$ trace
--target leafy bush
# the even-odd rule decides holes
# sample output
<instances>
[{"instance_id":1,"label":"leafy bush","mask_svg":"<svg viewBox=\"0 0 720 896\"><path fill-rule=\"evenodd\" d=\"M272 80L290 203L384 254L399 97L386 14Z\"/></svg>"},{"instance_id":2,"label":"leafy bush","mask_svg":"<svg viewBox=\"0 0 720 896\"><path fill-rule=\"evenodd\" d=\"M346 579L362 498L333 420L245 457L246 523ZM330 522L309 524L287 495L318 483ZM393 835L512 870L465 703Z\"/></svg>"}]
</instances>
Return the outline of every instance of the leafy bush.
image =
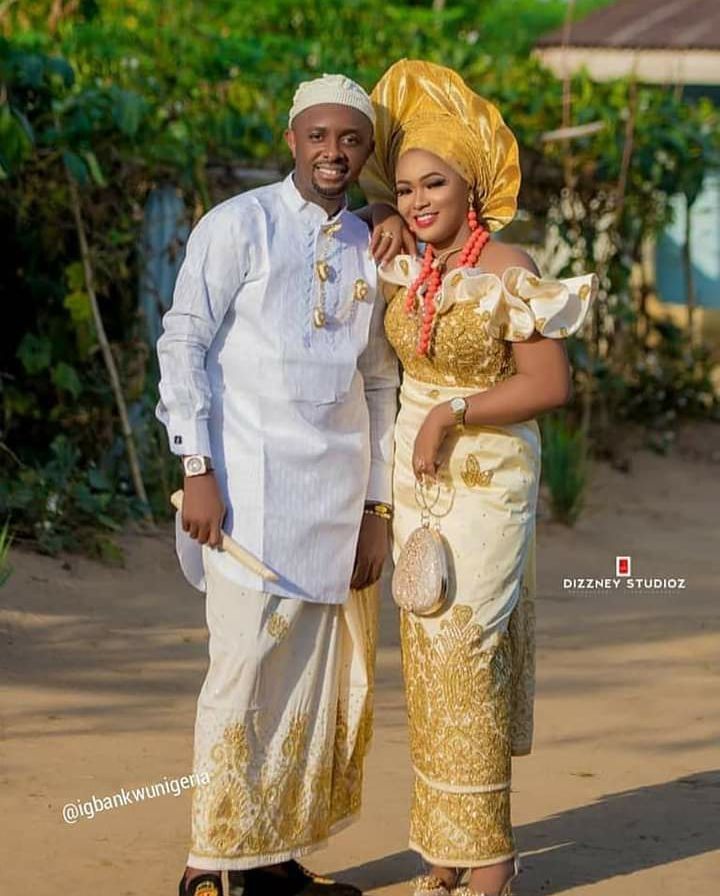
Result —
<instances>
[{"instance_id":1,"label":"leafy bush","mask_svg":"<svg viewBox=\"0 0 720 896\"><path fill-rule=\"evenodd\" d=\"M567 416L562 412L556 412L541 418L542 446L542 479L548 490L552 515L554 519L566 525L573 525L581 511L588 481L588 452L585 438L581 430L570 425Z\"/></svg>"},{"instance_id":2,"label":"leafy bush","mask_svg":"<svg viewBox=\"0 0 720 896\"><path fill-rule=\"evenodd\" d=\"M153 188L170 183L181 192L191 219L238 186L235 167L258 166L283 170L290 161L281 139L293 91L299 81L326 71L342 71L370 87L390 63L403 56L429 59L456 67L476 88L498 104L521 142L526 176L521 199L566 250L550 273L559 276L595 267L609 244L586 375L612 397L612 406L657 418L684 395L691 410L705 401L688 396L705 374L659 400L653 381L674 389L670 369L659 378L630 369L616 336L630 333L641 310L629 287L629 274L643 240L667 223L672 192L694 193L717 136L717 111L707 103L692 106L671 90L637 87L634 136L623 212L611 227L622 160L630 86L625 82L594 85L584 73L572 78L573 123L602 120L605 130L572 143L578 196L562 194L566 142L541 143L539 135L562 125L562 85L528 53L538 32L563 23L566 0L490 0L480 5L348 0L328 10L326 0L270 0L262 4L224 0L167 4L154 0L91 0L62 4L49 0L23 0L0 11L0 215L5 262L0 272L0 301L12 310L0 332L0 520L7 511L19 538L32 539L48 552L112 537L112 526L146 512L133 494L117 411L102 358L73 216L69 178L78 188L99 306L132 420L150 505L155 515L167 514L178 471L168 458L163 432L153 418L157 372L138 309L139 235L146 199ZM577 0L577 15L609 0Z\"/></svg>"}]
</instances>

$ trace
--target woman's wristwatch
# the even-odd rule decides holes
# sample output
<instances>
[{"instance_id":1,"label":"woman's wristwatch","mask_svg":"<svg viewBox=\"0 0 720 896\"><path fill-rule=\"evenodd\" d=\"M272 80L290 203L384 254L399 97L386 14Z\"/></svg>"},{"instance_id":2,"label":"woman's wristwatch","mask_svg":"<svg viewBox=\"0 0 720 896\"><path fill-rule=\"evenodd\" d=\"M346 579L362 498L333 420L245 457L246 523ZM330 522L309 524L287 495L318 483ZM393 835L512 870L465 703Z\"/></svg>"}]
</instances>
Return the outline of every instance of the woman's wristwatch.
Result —
<instances>
[{"instance_id":1,"label":"woman's wristwatch","mask_svg":"<svg viewBox=\"0 0 720 896\"><path fill-rule=\"evenodd\" d=\"M465 424L465 418L468 408L468 403L466 399L462 397L455 397L448 402L453 415L455 425L462 428Z\"/></svg>"},{"instance_id":2,"label":"woman's wristwatch","mask_svg":"<svg viewBox=\"0 0 720 896\"><path fill-rule=\"evenodd\" d=\"M182 463L185 477L193 477L203 475L213 470L211 458L200 455L190 455L182 457Z\"/></svg>"}]
</instances>

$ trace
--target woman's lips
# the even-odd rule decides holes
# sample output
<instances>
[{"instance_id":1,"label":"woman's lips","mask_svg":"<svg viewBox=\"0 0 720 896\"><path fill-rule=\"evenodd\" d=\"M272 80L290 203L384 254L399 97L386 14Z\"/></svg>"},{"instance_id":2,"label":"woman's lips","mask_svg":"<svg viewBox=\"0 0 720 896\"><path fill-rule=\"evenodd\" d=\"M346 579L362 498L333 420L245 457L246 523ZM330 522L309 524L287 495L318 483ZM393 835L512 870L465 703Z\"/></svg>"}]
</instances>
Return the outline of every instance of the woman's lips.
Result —
<instances>
[{"instance_id":1,"label":"woman's lips","mask_svg":"<svg viewBox=\"0 0 720 896\"><path fill-rule=\"evenodd\" d=\"M415 216L414 220L417 227L423 229L432 226L435 222L437 217L437 213L426 213L424 214Z\"/></svg>"}]
</instances>

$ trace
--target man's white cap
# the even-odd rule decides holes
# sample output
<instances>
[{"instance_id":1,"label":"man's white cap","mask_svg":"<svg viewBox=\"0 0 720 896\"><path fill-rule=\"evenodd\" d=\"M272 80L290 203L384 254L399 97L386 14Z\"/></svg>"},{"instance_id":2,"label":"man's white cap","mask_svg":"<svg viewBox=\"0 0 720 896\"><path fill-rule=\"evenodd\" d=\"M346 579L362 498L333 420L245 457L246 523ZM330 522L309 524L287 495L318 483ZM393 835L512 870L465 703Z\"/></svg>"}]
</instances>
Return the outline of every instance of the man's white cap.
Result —
<instances>
[{"instance_id":1,"label":"man's white cap","mask_svg":"<svg viewBox=\"0 0 720 896\"><path fill-rule=\"evenodd\" d=\"M320 78L300 83L295 93L292 106L289 115L288 126L292 125L293 119L301 112L310 107L322 104L337 104L357 109L365 115L374 126L375 122L375 114L372 102L364 89L354 81L342 75L336 74L325 74Z\"/></svg>"}]
</instances>

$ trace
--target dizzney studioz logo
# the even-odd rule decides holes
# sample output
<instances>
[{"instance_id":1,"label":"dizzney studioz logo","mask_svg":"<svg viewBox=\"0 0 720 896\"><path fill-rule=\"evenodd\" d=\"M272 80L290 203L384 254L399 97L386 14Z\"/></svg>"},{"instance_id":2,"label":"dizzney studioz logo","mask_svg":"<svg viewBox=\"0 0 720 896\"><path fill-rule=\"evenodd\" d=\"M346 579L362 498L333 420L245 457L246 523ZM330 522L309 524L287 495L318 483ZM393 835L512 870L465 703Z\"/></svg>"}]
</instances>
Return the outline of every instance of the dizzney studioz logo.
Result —
<instances>
[{"instance_id":1,"label":"dizzney studioz logo","mask_svg":"<svg viewBox=\"0 0 720 896\"><path fill-rule=\"evenodd\" d=\"M616 576L621 577L629 577L631 574L631 556L616 556Z\"/></svg>"},{"instance_id":2,"label":"dizzney studioz logo","mask_svg":"<svg viewBox=\"0 0 720 896\"><path fill-rule=\"evenodd\" d=\"M615 577L563 577L563 590L574 592L597 591L616 591L621 590L648 593L667 593L687 589L687 579L680 577L632 576L632 557L628 555L616 555L615 560Z\"/></svg>"}]
</instances>

